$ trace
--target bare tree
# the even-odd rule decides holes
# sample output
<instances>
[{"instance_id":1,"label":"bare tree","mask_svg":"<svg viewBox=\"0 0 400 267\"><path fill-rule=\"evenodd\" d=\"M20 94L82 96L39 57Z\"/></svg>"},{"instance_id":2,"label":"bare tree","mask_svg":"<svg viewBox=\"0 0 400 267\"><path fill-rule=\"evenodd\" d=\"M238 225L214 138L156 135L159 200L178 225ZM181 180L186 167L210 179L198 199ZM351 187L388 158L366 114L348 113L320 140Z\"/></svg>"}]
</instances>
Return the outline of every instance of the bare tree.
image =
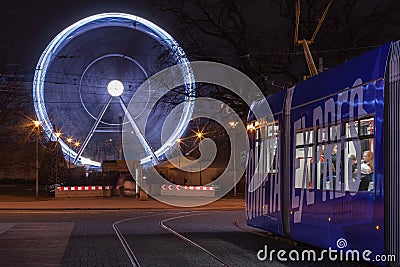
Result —
<instances>
[{"instance_id":1,"label":"bare tree","mask_svg":"<svg viewBox=\"0 0 400 267\"><path fill-rule=\"evenodd\" d=\"M33 108L31 92L25 85L23 73L19 65L8 65L4 63L0 65L0 120L1 124L0 131L0 159L2 163L0 170L2 174L0 178L19 179L28 180L34 178L35 141L37 137L37 133L32 122L34 112ZM39 134L40 144L45 144L47 140L42 132ZM43 158L45 154L43 146L40 146L40 157Z\"/></svg>"},{"instance_id":2,"label":"bare tree","mask_svg":"<svg viewBox=\"0 0 400 267\"><path fill-rule=\"evenodd\" d=\"M222 1L214 0L163 0L157 2L157 10L175 18L178 39L189 56L190 60L210 60L224 63L236 67L254 80L267 95L283 88L291 86L302 80L307 71L301 48L294 45L293 40L295 24L295 0L279 0L255 1L248 2L233 0ZM316 40L311 48L314 58L323 57L325 62L325 67L331 67L383 43L399 38L398 27L400 23L399 11L395 0L377 1L346 0L348 1L334 1ZM329 0L320 1L312 0L301 0L301 7L300 34L306 38L310 38Z\"/></svg>"},{"instance_id":3,"label":"bare tree","mask_svg":"<svg viewBox=\"0 0 400 267\"><path fill-rule=\"evenodd\" d=\"M2 138L6 137L7 139L22 133L17 128L22 125L18 122L23 118L21 114L27 111L27 99L30 99L30 94L24 86L23 81L24 78L18 65L11 66L4 63L0 65L0 121L2 126L0 129L0 135Z\"/></svg>"},{"instance_id":4,"label":"bare tree","mask_svg":"<svg viewBox=\"0 0 400 267\"><path fill-rule=\"evenodd\" d=\"M339 64L384 43L397 40L400 36L397 30L400 24L400 11L396 7L398 3L394 0L376 1L346 0L348 1L334 1L322 26L315 43L310 47L315 60L320 57L324 59L325 67L331 67ZM329 1L301 0L300 34L306 38L310 38L325 8ZM295 23L295 10L294 5L295 1L291 0L280 1L276 0L275 1L279 8L279 15L286 23L288 32L293 31ZM289 37L288 43L291 41Z\"/></svg>"}]
</instances>

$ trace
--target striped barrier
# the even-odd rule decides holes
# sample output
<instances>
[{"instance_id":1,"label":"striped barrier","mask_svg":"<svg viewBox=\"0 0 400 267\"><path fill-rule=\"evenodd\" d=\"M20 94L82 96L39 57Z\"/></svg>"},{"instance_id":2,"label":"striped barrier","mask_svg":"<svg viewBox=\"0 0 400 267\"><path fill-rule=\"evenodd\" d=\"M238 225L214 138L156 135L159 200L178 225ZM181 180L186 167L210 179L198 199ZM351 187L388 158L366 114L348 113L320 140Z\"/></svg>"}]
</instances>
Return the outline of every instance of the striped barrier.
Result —
<instances>
[{"instance_id":1,"label":"striped barrier","mask_svg":"<svg viewBox=\"0 0 400 267\"><path fill-rule=\"evenodd\" d=\"M217 187L215 186L188 186L174 185L170 184L170 185L163 184L161 187L161 190L192 190L209 191L216 191L217 189Z\"/></svg>"},{"instance_id":2,"label":"striped barrier","mask_svg":"<svg viewBox=\"0 0 400 267\"><path fill-rule=\"evenodd\" d=\"M107 196L107 197L111 196L112 191L112 187L110 186L58 186L60 187L56 187L55 193L55 197L103 197Z\"/></svg>"},{"instance_id":3,"label":"striped barrier","mask_svg":"<svg viewBox=\"0 0 400 267\"><path fill-rule=\"evenodd\" d=\"M161 186L161 195L182 196L197 196L210 197L214 197L215 193L218 189L218 187L216 186L187 186L171 184L164 184L162 185Z\"/></svg>"},{"instance_id":4,"label":"striped barrier","mask_svg":"<svg viewBox=\"0 0 400 267\"><path fill-rule=\"evenodd\" d=\"M109 190L112 188L109 186L68 186L66 187L57 187L56 190L65 191L79 191L96 190Z\"/></svg>"}]
</instances>

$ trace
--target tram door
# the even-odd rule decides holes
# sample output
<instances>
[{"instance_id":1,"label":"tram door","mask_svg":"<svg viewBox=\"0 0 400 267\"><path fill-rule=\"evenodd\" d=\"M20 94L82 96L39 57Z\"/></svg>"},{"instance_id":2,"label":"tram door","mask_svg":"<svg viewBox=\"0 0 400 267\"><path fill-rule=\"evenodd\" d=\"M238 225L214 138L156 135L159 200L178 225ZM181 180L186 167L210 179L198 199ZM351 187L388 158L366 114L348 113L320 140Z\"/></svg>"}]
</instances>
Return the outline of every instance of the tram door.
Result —
<instances>
[{"instance_id":1,"label":"tram door","mask_svg":"<svg viewBox=\"0 0 400 267\"><path fill-rule=\"evenodd\" d=\"M280 133L278 125L278 120L271 123L266 123L263 120L252 122L248 125L248 129L250 140L250 152L246 183L247 188L246 203L247 224L275 233L282 234L281 205L281 179L279 169L279 163L280 151L279 147L280 141Z\"/></svg>"}]
</instances>

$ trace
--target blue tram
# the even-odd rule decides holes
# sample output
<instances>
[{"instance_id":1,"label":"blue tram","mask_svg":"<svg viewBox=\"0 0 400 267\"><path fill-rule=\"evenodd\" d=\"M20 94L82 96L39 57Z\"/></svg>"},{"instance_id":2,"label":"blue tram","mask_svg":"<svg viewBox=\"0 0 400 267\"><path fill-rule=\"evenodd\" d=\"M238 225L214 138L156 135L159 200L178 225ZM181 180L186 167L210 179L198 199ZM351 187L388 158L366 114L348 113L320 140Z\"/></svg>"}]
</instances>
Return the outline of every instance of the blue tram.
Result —
<instances>
[{"instance_id":1,"label":"blue tram","mask_svg":"<svg viewBox=\"0 0 400 267\"><path fill-rule=\"evenodd\" d=\"M369 250L375 255L394 255L396 261L400 261L400 140L400 41L384 45L358 57L311 78L289 89L284 90L252 104L247 126L250 142L250 150L246 181L246 212L247 224L295 240L323 248L338 248L338 240L346 241L346 246L339 247L345 250ZM268 102L273 114L273 120L268 121L264 118L256 119L252 112L262 107L264 100Z\"/></svg>"}]
</instances>

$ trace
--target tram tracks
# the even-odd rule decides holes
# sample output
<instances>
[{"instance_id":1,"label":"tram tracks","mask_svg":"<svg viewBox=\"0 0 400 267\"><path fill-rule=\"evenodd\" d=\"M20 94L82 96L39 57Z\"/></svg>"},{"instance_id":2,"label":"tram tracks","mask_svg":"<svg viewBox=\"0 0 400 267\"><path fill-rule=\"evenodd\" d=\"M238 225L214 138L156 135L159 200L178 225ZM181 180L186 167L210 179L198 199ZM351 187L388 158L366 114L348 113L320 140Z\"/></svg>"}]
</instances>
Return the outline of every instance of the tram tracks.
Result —
<instances>
[{"instance_id":1,"label":"tram tracks","mask_svg":"<svg viewBox=\"0 0 400 267\"><path fill-rule=\"evenodd\" d=\"M152 214L141 216L124 219L113 223L113 228L127 255L133 267L140 267L141 265L138 258L135 254L134 250L127 239L124 234L118 226L121 226L121 224L137 220L144 219L152 217L165 216L174 216L165 219L159 220L158 224L160 227L187 244L199 251L205 256L206 255L211 258L222 266L230 267L231 265L213 253L197 243L181 234L167 225L165 224L168 222L194 216L204 215L208 213L202 212L191 212L186 211L186 212L163 213L157 214ZM144 264L143 261L142 259L142 264ZM173 246L173 244L170 245Z\"/></svg>"},{"instance_id":2,"label":"tram tracks","mask_svg":"<svg viewBox=\"0 0 400 267\"><path fill-rule=\"evenodd\" d=\"M179 238L183 240L191 245L196 248L204 252L212 257L222 264L224 266L225 266L229 267L230 265L220 258L213 253L201 246L195 242L191 240L180 234L171 228L165 225L165 223L169 221L197 215L203 215L201 214L192 214L188 215L185 215L167 219L164 220L159 222L160 226Z\"/></svg>"}]
</instances>

